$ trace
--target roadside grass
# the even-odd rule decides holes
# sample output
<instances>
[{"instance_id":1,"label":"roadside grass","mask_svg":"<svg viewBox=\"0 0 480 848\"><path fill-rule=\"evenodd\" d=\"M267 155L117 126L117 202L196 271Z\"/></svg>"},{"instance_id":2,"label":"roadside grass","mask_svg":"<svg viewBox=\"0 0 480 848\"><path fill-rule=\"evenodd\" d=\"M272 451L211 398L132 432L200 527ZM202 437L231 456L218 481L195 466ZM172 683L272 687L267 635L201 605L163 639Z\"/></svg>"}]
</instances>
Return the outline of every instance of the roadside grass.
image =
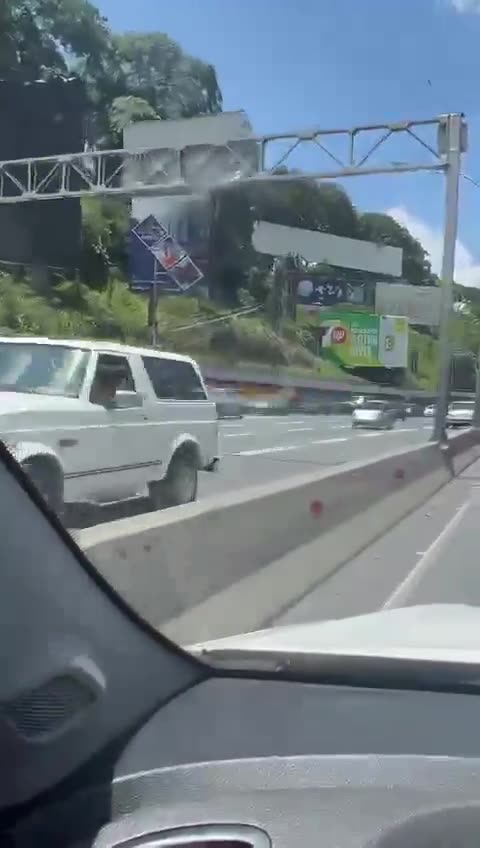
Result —
<instances>
[{"instance_id":1,"label":"roadside grass","mask_svg":"<svg viewBox=\"0 0 480 848\"><path fill-rule=\"evenodd\" d=\"M243 367L275 376L282 374L310 379L362 382L359 378L352 378L331 362L317 357L305 346L306 338L301 327L291 322L284 325L282 337L275 333L260 312L220 321L227 314L209 300L190 297L162 297L159 302L158 325L161 347L190 355L198 359L201 363L227 367ZM4 274L0 279L0 333L48 336L54 338L114 339L127 344L147 344L149 335L147 325L148 304L146 297L132 293L124 282L114 279L104 291L97 291L77 281L61 281L44 293L36 292L28 282L19 282Z\"/></svg>"}]
</instances>

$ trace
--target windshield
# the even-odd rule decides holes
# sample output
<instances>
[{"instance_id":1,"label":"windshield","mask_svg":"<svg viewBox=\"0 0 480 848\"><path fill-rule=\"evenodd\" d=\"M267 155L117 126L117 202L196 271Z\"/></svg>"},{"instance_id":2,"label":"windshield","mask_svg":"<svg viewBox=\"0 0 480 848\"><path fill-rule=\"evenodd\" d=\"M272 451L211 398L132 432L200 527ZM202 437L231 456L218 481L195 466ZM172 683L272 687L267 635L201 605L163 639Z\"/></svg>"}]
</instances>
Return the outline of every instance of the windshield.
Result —
<instances>
[{"instance_id":1,"label":"windshield","mask_svg":"<svg viewBox=\"0 0 480 848\"><path fill-rule=\"evenodd\" d=\"M386 408L386 404L379 401L368 401L361 405L360 410L378 410L376 411L382 410Z\"/></svg>"},{"instance_id":2,"label":"windshield","mask_svg":"<svg viewBox=\"0 0 480 848\"><path fill-rule=\"evenodd\" d=\"M473 410L474 405L473 402L469 402L463 401L461 402L454 402L450 405L450 409L453 410Z\"/></svg>"},{"instance_id":3,"label":"windshield","mask_svg":"<svg viewBox=\"0 0 480 848\"><path fill-rule=\"evenodd\" d=\"M478 465L480 327L480 173L478 71L480 1L424 0L415 4L352 0L246 3L216 0L162 4L151 1L76 0L71 3L10 0L1 16L0 53L0 139L0 438L92 563L139 616L182 646L276 626L343 619L397 605L468 603L480 607L480 583L466 564L477 544L470 540ZM457 540L448 563L433 567L451 521Z\"/></svg>"},{"instance_id":4,"label":"windshield","mask_svg":"<svg viewBox=\"0 0 480 848\"><path fill-rule=\"evenodd\" d=\"M38 344L0 342L0 391L24 392L51 395L62 395L68 397L78 397L81 389L88 361L88 352L79 348L42 343Z\"/></svg>"}]
</instances>

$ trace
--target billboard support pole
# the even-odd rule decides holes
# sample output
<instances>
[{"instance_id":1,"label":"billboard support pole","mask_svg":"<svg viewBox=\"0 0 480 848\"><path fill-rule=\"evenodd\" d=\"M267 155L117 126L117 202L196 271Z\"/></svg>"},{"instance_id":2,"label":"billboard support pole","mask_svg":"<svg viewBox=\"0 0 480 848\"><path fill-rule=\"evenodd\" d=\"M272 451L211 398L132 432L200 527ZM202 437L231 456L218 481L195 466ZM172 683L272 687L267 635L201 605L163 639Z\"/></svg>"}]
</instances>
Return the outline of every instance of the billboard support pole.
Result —
<instances>
[{"instance_id":1,"label":"billboard support pole","mask_svg":"<svg viewBox=\"0 0 480 848\"><path fill-rule=\"evenodd\" d=\"M148 314L148 326L149 330L150 344L155 348L158 344L158 291L157 284L153 282L149 291Z\"/></svg>"},{"instance_id":2,"label":"billboard support pole","mask_svg":"<svg viewBox=\"0 0 480 848\"><path fill-rule=\"evenodd\" d=\"M442 289L439 335L440 350L439 355L439 373L438 396L432 440L446 442L446 417L448 409L451 372L451 321L453 305L453 291L458 212L459 181L462 147L462 115L453 114L446 116L444 125L446 178L444 238L441 277Z\"/></svg>"}]
</instances>

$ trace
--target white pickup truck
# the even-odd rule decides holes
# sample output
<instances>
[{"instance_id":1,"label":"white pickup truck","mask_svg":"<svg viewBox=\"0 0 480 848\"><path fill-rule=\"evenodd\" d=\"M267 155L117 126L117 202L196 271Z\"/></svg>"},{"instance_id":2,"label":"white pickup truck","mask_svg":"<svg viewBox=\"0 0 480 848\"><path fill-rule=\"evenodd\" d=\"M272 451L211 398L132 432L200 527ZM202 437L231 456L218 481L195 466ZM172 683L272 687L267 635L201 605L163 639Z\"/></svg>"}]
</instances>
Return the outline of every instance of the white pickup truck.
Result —
<instances>
[{"instance_id":1,"label":"white pickup truck","mask_svg":"<svg viewBox=\"0 0 480 848\"><path fill-rule=\"evenodd\" d=\"M214 470L218 461L218 423L215 404L209 400L203 379L195 362L184 356L104 342L22 337L0 337L0 438L27 472L50 505L60 513L65 503L93 502L101 504L125 499L138 494L149 494L156 508L187 503L196 500L198 470Z\"/></svg>"}]
</instances>

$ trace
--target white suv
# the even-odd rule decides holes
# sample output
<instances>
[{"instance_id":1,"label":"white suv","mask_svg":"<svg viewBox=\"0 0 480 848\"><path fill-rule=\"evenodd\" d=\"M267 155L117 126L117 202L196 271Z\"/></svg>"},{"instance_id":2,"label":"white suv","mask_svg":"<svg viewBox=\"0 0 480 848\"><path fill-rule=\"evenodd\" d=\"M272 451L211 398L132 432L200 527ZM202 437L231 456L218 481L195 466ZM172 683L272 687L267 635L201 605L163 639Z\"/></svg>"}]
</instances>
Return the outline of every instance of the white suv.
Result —
<instances>
[{"instance_id":1,"label":"white suv","mask_svg":"<svg viewBox=\"0 0 480 848\"><path fill-rule=\"evenodd\" d=\"M65 503L93 502L106 503L148 493L157 508L187 503L196 500L198 470L214 470L218 461L218 425L215 404L209 400L198 366L188 357L104 342L18 337L0 338L0 437L29 474L45 498L59 512Z\"/></svg>"}]
</instances>

